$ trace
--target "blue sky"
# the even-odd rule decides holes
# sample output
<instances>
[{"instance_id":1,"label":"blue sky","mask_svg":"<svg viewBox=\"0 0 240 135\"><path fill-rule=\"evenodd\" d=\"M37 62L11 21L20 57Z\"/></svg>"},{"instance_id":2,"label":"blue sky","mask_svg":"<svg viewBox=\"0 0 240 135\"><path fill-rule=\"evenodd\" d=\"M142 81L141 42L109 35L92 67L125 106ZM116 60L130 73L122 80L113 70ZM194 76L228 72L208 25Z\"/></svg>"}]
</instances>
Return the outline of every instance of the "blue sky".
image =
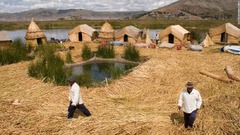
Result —
<instances>
[{"instance_id":1,"label":"blue sky","mask_svg":"<svg viewBox=\"0 0 240 135\"><path fill-rule=\"evenodd\" d=\"M97 11L142 11L140 10L148 11L167 5L174 2L179 1L177 0L116 0L118 1L112 0L0 0L0 11L1 13L6 12L11 13L24 11L33 9L42 8L46 8L67 9L85 9Z\"/></svg>"}]
</instances>

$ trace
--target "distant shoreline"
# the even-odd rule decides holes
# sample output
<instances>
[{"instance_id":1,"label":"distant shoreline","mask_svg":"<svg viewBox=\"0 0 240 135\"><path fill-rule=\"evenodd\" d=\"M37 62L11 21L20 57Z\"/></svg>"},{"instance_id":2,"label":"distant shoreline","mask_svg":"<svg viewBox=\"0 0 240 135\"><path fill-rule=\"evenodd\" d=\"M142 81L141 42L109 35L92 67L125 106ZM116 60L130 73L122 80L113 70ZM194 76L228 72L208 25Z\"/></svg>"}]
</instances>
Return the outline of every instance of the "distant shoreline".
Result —
<instances>
[{"instance_id":1,"label":"distant shoreline","mask_svg":"<svg viewBox=\"0 0 240 135\"><path fill-rule=\"evenodd\" d=\"M206 31L211 28L221 25L224 23L229 22L238 27L237 20L169 20L166 19L162 20L108 20L108 21L112 26L115 29L120 29L126 26L132 25L140 29L145 29L143 28L150 29L164 29L169 26L172 25L178 24L182 26L188 30L195 29L202 31ZM42 29L71 29L81 24L87 24L92 27L99 30L105 21L106 20L75 20L71 21L63 20L61 21L36 21L37 25ZM30 21L29 19L29 22L0 22L0 30L12 30L27 29L29 25Z\"/></svg>"}]
</instances>

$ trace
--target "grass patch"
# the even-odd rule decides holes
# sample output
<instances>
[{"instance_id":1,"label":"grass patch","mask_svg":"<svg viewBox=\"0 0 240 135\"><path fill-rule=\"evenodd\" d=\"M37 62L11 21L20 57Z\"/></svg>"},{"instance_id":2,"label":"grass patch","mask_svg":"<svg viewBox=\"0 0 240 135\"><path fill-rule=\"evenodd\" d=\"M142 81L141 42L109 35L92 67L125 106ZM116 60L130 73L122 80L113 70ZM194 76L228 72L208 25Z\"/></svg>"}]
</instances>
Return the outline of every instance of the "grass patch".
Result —
<instances>
[{"instance_id":1,"label":"grass patch","mask_svg":"<svg viewBox=\"0 0 240 135\"><path fill-rule=\"evenodd\" d=\"M125 45L124 52L124 59L132 61L137 62L140 60L140 55L139 50L136 49L136 47L129 44L126 46Z\"/></svg>"},{"instance_id":2,"label":"grass patch","mask_svg":"<svg viewBox=\"0 0 240 135\"><path fill-rule=\"evenodd\" d=\"M30 60L30 59L27 55L30 51L30 49L26 48L23 43L23 41L19 38L15 39L12 43L12 45L7 48L1 49L0 52L0 59L1 65L5 65L19 62L21 61Z\"/></svg>"},{"instance_id":3,"label":"grass patch","mask_svg":"<svg viewBox=\"0 0 240 135\"><path fill-rule=\"evenodd\" d=\"M84 61L89 59L92 58L92 54L91 50L88 46L84 44L83 48L82 49L82 56L81 54L83 61L84 59Z\"/></svg>"},{"instance_id":4,"label":"grass patch","mask_svg":"<svg viewBox=\"0 0 240 135\"><path fill-rule=\"evenodd\" d=\"M67 51L66 58L66 63L73 63L72 56L70 51Z\"/></svg>"},{"instance_id":5,"label":"grass patch","mask_svg":"<svg viewBox=\"0 0 240 135\"><path fill-rule=\"evenodd\" d=\"M114 46L112 45L100 45L99 47L98 45L97 55L96 53L97 57L108 58L114 58L115 57L115 53Z\"/></svg>"},{"instance_id":6,"label":"grass patch","mask_svg":"<svg viewBox=\"0 0 240 135\"><path fill-rule=\"evenodd\" d=\"M120 77L124 72L120 69L116 67L112 66L110 69L111 73L111 78L114 79L119 79Z\"/></svg>"},{"instance_id":7,"label":"grass patch","mask_svg":"<svg viewBox=\"0 0 240 135\"><path fill-rule=\"evenodd\" d=\"M37 78L44 78L42 79L46 82L52 82L57 85L67 85L68 83L68 78L70 75L70 71L69 71L62 66L64 66L64 62L58 54L55 54L55 52L58 47L59 46L53 45L43 45L38 48L39 50L39 58L36 62L32 62L29 66L28 68L28 72L29 76Z\"/></svg>"}]
</instances>

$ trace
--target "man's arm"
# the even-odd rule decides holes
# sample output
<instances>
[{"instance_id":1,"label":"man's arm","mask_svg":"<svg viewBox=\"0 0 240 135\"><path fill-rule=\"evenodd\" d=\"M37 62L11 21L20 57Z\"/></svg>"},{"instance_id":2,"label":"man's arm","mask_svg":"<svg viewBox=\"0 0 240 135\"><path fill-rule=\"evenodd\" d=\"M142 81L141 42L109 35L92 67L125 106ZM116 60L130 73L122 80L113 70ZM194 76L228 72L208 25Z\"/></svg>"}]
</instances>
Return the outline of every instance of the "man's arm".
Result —
<instances>
[{"instance_id":1,"label":"man's arm","mask_svg":"<svg viewBox=\"0 0 240 135\"><path fill-rule=\"evenodd\" d=\"M182 98L183 94L181 93L180 93L178 101L178 109L180 110L182 106Z\"/></svg>"},{"instance_id":2,"label":"man's arm","mask_svg":"<svg viewBox=\"0 0 240 135\"><path fill-rule=\"evenodd\" d=\"M198 98L196 100L197 102L196 107L197 105L197 109L201 109L200 108L202 104L202 98L199 92L198 94Z\"/></svg>"}]
</instances>

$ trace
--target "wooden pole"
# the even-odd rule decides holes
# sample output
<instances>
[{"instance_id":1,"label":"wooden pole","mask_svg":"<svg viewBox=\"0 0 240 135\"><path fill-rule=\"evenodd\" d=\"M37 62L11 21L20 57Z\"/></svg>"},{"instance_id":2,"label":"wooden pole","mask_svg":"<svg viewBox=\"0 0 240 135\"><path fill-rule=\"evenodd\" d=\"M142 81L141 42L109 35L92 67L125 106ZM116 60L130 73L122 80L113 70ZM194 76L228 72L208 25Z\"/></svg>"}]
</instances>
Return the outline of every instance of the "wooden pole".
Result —
<instances>
[{"instance_id":1,"label":"wooden pole","mask_svg":"<svg viewBox=\"0 0 240 135\"><path fill-rule=\"evenodd\" d=\"M239 82L240 82L240 77L239 76L235 76L234 72L230 66L228 66L230 65L226 66L225 70L227 74L230 79L235 80Z\"/></svg>"},{"instance_id":2,"label":"wooden pole","mask_svg":"<svg viewBox=\"0 0 240 135\"><path fill-rule=\"evenodd\" d=\"M201 74L205 75L218 80L228 83L231 83L232 81L232 80L226 77L221 76L217 75L214 74L207 71L200 71Z\"/></svg>"},{"instance_id":3,"label":"wooden pole","mask_svg":"<svg viewBox=\"0 0 240 135\"><path fill-rule=\"evenodd\" d=\"M108 81L106 77L105 79L107 87L108 85Z\"/></svg>"}]
</instances>

